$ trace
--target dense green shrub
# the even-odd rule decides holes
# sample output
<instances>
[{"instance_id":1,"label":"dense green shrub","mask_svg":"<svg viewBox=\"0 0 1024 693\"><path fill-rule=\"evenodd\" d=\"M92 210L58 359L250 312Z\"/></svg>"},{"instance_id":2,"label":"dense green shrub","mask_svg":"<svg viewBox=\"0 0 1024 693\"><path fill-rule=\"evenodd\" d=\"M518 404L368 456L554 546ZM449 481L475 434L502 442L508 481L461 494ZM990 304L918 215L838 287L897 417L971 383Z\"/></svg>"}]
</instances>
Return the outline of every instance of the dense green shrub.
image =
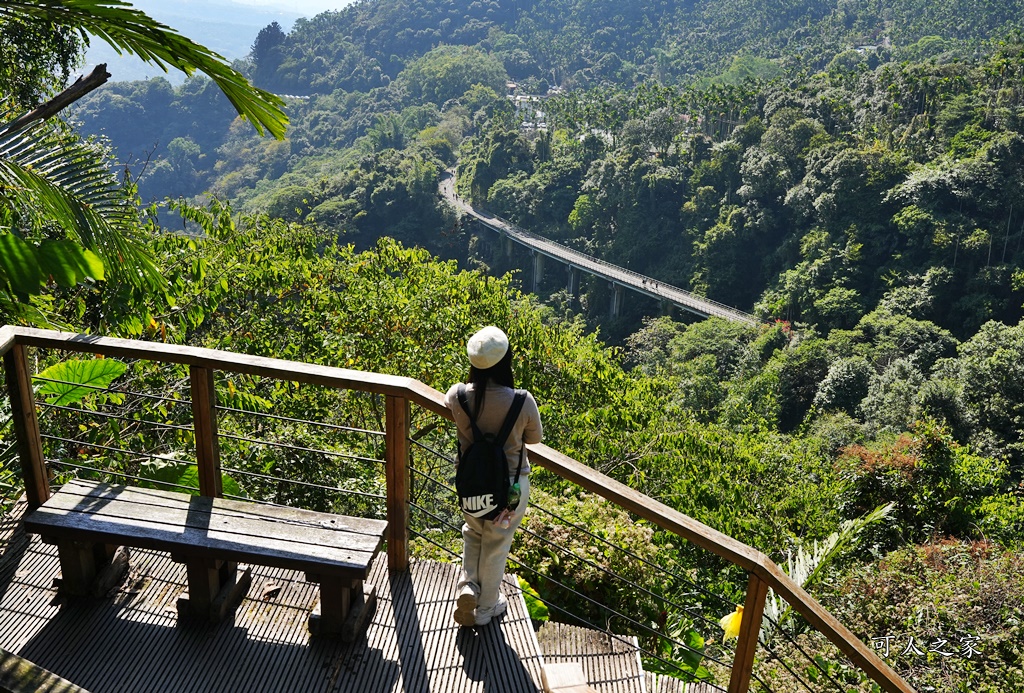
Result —
<instances>
[{"instance_id":1,"label":"dense green shrub","mask_svg":"<svg viewBox=\"0 0 1024 693\"><path fill-rule=\"evenodd\" d=\"M902 548L875 562L853 567L849 572L816 590L823 604L918 689L960 693L1003 693L1024 689L1024 560L1019 552L1006 551L993 544L945 541ZM910 637L921 655L910 648Z\"/></svg>"},{"instance_id":2,"label":"dense green shrub","mask_svg":"<svg viewBox=\"0 0 1024 693\"><path fill-rule=\"evenodd\" d=\"M969 537L976 532L978 523L984 516L982 501L1000 489L1006 475L1006 463L975 455L952 439L948 431L933 422L915 424L912 432L886 441L847 447L837 465L854 480L851 492L844 500L844 516L853 517L885 503L896 501L895 522L889 525L883 543L890 547L898 545L900 536L904 541L920 541L931 535Z\"/></svg>"}]
</instances>

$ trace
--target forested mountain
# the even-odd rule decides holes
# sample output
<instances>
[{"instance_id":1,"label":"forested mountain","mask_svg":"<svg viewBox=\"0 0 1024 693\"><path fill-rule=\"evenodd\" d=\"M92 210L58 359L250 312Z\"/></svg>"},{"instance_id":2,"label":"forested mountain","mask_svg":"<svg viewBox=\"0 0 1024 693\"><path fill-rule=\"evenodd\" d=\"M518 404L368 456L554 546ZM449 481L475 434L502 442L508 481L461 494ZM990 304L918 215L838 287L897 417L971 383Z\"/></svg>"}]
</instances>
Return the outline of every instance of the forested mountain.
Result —
<instances>
[{"instance_id":1,"label":"forested mountain","mask_svg":"<svg viewBox=\"0 0 1024 693\"><path fill-rule=\"evenodd\" d=\"M649 3L624 3L601 0L520 0L460 2L452 0L401 1L358 3L338 12L299 21L288 36L266 34L253 47L256 83L282 92L307 94L362 90L389 83L411 61L440 45L477 45L499 58L512 79L583 88L603 82L626 83L653 79L672 84L693 76L723 71L737 54L777 59L812 70L822 68L837 52L859 45L883 45L901 58L974 45L1020 27L1021 2L972 4L968 13L957 3L904 0L890 3L862 2L714 0L700 3L683 0L661 0Z\"/></svg>"},{"instance_id":2,"label":"forested mountain","mask_svg":"<svg viewBox=\"0 0 1024 693\"><path fill-rule=\"evenodd\" d=\"M664 2L647 6L550 0L533 2L363 2L297 22L289 34L273 23L259 32L247 68L257 84L289 94L290 132L285 141L261 141L241 125L227 125L232 111L218 91L198 80L174 89L161 80L111 85L81 103L78 112L85 130L107 135L138 180L143 199L211 193L276 216L314 221L365 247L384 234L465 259L470 248L450 233L454 221L434 195L440 169L458 163L460 184L466 195L523 225L622 265L758 314L814 326L821 332L852 327L889 294L913 293L913 311L964 339L990 318L1015 323L1021 316L1023 278L1019 270L1024 203L1014 206L1024 189L1013 164L1021 154L1021 45L1012 35L1020 16L1016 3L979 5L966 16L954 4L899 2L883 8L876 3ZM504 98L508 79L519 81L518 93L541 92L547 127L523 127L533 117ZM640 325L636 310L621 325L602 325L619 340ZM602 287L592 286L590 306L600 305Z\"/></svg>"},{"instance_id":3,"label":"forested mountain","mask_svg":"<svg viewBox=\"0 0 1024 693\"><path fill-rule=\"evenodd\" d=\"M878 507L893 503L892 516L825 558L810 589L867 641L880 633L945 638L953 627L982 642L983 659L889 658L922 689L1005 692L1024 688L1020 663L1024 497L1024 97L1023 2L961 4L920 0L822 2L529 0L459 2L366 0L341 11L262 30L241 69L259 85L284 93L290 128L282 139L258 137L210 80L191 79L176 89L163 80L107 85L76 104L82 132L106 136L127 170L124 189L88 168L86 181L102 181L111 212L128 227L137 265L103 275L103 263L118 268L118 252L66 275L33 274L28 298L10 262L0 296L9 320L219 348L404 375L441 387L458 378L465 332L487 321L507 326L518 346L517 375L539 396L551 445L785 562ZM436 191L445 168L456 168L463 196L527 228L610 261L756 313L762 324L751 328L714 319L686 324L637 301L618 321L607 319L606 287L592 281L575 297L550 284L535 298L519 292L516 266L460 223ZM0 61L0 86L20 108L53 91L77 46L75 32L39 33L4 16L0 5L0 33L33 47L16 72ZM60 204L0 198L1 258L57 242L61 230L47 218ZM718 593L742 593L737 577L696 559L688 546L643 547ZM565 498L573 513L635 537L635 524L584 498ZM250 404L272 411L311 406L303 392L262 391ZM312 464L305 472L329 485L351 472L332 463ZM49 147L76 141L73 128L55 128L44 140ZM866 692L868 684L826 660L822 668ZM580 575L579 590L602 591L601 581ZM537 489L562 494L561 488L537 474ZM284 123L273 111L261 124L274 131ZM381 480L361 469L358 483L372 487ZM292 462L268 457L264 474ZM295 445L304 446L309 431L294 430ZM146 206L166 196L188 199Z\"/></svg>"}]
</instances>

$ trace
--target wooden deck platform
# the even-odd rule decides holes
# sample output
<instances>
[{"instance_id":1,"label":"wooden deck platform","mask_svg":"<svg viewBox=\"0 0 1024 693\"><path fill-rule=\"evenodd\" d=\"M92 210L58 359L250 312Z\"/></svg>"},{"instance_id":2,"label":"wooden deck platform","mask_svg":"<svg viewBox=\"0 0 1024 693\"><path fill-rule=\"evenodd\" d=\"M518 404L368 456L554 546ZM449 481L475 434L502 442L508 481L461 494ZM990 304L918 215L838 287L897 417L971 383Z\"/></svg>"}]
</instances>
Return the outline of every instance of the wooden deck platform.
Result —
<instances>
[{"instance_id":1,"label":"wooden deck platform","mask_svg":"<svg viewBox=\"0 0 1024 693\"><path fill-rule=\"evenodd\" d=\"M310 637L305 622L317 589L294 571L253 566L253 583L248 595L233 617L217 625L178 620L174 603L186 587L185 566L172 562L166 553L133 549L131 570L125 582L104 598L60 600L52 581L60 575L56 549L18 529L25 505L19 505L11 515L0 518L0 648L21 656L94 693L143 691L348 692L358 693L531 692L540 690L542 660L519 589L511 581L504 587L510 603L509 613L484 628L459 628L452 620L457 566L430 562L413 563L410 572L389 577L384 555L376 560L370 579L377 585L378 603L365 636L348 645L332 639Z\"/></svg>"}]
</instances>

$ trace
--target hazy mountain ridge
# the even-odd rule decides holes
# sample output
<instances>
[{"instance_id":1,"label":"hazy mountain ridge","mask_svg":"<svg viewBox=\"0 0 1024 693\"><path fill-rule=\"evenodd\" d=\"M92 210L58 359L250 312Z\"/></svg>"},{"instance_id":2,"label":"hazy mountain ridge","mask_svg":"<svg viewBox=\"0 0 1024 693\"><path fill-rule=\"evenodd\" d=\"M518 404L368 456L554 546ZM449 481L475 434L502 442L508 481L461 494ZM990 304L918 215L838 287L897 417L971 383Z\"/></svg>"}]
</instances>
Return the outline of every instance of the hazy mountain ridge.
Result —
<instances>
[{"instance_id":1,"label":"hazy mountain ridge","mask_svg":"<svg viewBox=\"0 0 1024 693\"><path fill-rule=\"evenodd\" d=\"M228 0L179 0L173 4L156 0L136 0L133 4L136 8L230 60L238 60L247 56L260 29L275 21L288 31L300 15L268 7L257 7ZM107 43L93 39L86 56L85 72L100 63L106 63L114 81L134 81L158 76L166 78L173 84L180 84L186 79L185 75L175 70L165 72L134 57L120 55Z\"/></svg>"},{"instance_id":2,"label":"hazy mountain ridge","mask_svg":"<svg viewBox=\"0 0 1024 693\"><path fill-rule=\"evenodd\" d=\"M349 89L379 86L394 78L411 61L438 45L475 45L499 57L513 79L533 79L542 86L585 87L600 84L629 84L651 79L672 83L723 72L736 56L757 56L793 69L819 70L840 52L861 46L880 46L900 57L905 53L918 58L916 44L927 36L930 51L969 50L989 38L998 39L1022 27L1024 2L978 3L965 10L953 0L901 0L883 5L875 0L766 0L712 0L703 4L684 0L658 0L642 6L593 0L504 0L497 2L454 0L390 0L386 2L364 2L299 22L278 47L277 62L260 71L268 87L299 93L328 93L336 88ZM360 65L359 72L380 74L378 83L356 84L342 75L330 75L340 46L345 64Z\"/></svg>"}]
</instances>

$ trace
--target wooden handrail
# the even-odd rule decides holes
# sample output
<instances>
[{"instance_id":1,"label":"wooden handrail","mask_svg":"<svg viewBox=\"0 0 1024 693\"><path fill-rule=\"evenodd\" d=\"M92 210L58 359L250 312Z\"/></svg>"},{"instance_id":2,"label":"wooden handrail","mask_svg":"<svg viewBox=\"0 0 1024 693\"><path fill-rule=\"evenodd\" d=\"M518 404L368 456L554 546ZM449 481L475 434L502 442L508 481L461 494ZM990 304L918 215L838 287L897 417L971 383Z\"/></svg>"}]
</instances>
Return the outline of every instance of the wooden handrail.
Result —
<instances>
[{"instance_id":1,"label":"wooden handrail","mask_svg":"<svg viewBox=\"0 0 1024 693\"><path fill-rule=\"evenodd\" d=\"M749 584L758 585L758 593L771 588L888 693L916 693L913 689L880 658L763 553L633 489L543 444L527 445L530 462L544 467L579 486L608 500L659 527L675 534L746 570L753 578ZM199 367L388 395L387 411L396 429L408 430L408 401L449 420L453 418L440 392L415 379L201 348L85 335L28 328L6 326L0 329L0 354L6 356L14 346L28 346L185 364ZM408 444L389 443L387 455L398 460L408 454Z\"/></svg>"}]
</instances>

